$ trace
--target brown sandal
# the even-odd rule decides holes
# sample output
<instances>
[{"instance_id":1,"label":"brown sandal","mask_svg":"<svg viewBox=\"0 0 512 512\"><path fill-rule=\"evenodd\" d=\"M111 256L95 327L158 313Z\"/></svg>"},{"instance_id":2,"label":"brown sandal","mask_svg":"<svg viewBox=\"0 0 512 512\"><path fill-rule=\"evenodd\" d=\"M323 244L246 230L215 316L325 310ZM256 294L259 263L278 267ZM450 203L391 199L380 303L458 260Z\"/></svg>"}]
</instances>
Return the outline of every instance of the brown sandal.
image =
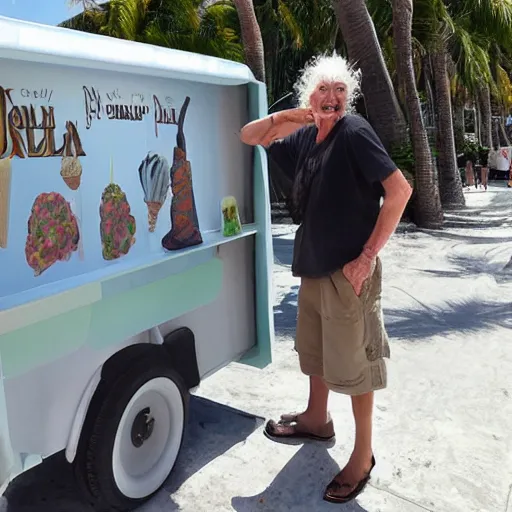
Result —
<instances>
[{"instance_id":1,"label":"brown sandal","mask_svg":"<svg viewBox=\"0 0 512 512\"><path fill-rule=\"evenodd\" d=\"M376 463L375 459L372 455L372 466L364 478L356 484L340 483L334 478L327 487L323 499L326 501L332 503L346 503L351 501L357 497L358 495L362 493L369 481L371 473ZM354 488L348 495L342 496L336 493L345 488Z\"/></svg>"},{"instance_id":2,"label":"brown sandal","mask_svg":"<svg viewBox=\"0 0 512 512\"><path fill-rule=\"evenodd\" d=\"M290 414L282 414L280 421L269 420L266 425L264 432L266 436L273 440L284 439L305 439L326 442L332 441L335 437L334 429L332 420L331 420L321 428L319 432L314 433L308 430L305 426L301 424L299 415L295 413ZM291 431L284 433L279 433L280 427L285 427Z\"/></svg>"}]
</instances>

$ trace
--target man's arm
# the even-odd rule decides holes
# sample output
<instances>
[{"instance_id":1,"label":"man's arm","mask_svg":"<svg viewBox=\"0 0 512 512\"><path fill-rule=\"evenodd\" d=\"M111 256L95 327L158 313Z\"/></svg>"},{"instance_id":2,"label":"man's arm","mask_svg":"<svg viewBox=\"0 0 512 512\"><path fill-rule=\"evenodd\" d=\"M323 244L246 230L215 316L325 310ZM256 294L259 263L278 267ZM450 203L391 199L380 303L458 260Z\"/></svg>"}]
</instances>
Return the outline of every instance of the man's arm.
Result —
<instances>
[{"instance_id":1,"label":"man's arm","mask_svg":"<svg viewBox=\"0 0 512 512\"><path fill-rule=\"evenodd\" d=\"M343 267L343 272L345 276L353 286L355 293L359 296L365 281L370 275L374 266L377 255L386 244L398 225L404 210L412 193L412 189L400 170L398 168L382 181L385 192L384 202L381 208L373 231L364 247L360 256Z\"/></svg>"},{"instance_id":2,"label":"man's arm","mask_svg":"<svg viewBox=\"0 0 512 512\"><path fill-rule=\"evenodd\" d=\"M273 142L284 138L295 132L306 124L313 121L312 115L308 109L291 109L276 113L255 121L249 123L242 128L240 136L241 140L246 144L253 146L260 145L267 147Z\"/></svg>"}]
</instances>

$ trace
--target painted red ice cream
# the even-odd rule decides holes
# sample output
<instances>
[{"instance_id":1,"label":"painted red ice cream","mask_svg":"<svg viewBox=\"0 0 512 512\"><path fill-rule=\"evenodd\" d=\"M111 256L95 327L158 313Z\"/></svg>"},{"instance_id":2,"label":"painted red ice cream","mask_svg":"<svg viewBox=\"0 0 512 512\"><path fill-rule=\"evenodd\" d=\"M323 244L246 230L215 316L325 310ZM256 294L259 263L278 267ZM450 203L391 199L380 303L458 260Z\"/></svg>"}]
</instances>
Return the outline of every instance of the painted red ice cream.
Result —
<instances>
[{"instance_id":1,"label":"painted red ice cream","mask_svg":"<svg viewBox=\"0 0 512 512\"><path fill-rule=\"evenodd\" d=\"M28 223L28 234L25 247L26 261L33 270L36 277L58 261L68 261L73 251L77 250L80 236L77 221L69 204L62 195L53 192L40 194L35 200Z\"/></svg>"}]
</instances>

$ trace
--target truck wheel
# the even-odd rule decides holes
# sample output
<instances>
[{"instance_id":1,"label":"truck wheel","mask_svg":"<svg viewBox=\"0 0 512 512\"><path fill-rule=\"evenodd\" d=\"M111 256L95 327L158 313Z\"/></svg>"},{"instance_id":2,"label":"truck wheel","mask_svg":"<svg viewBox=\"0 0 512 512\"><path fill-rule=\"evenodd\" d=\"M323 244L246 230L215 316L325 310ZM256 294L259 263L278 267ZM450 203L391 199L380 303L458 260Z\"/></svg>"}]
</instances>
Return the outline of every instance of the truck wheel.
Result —
<instances>
[{"instance_id":1,"label":"truck wheel","mask_svg":"<svg viewBox=\"0 0 512 512\"><path fill-rule=\"evenodd\" d=\"M80 472L94 500L102 507L122 511L130 510L144 502L160 489L172 470L181 448L186 420L188 394L179 375L151 356L144 359L132 367L111 384L102 394L103 399L92 422L89 431L83 433L91 435L85 444L85 453L76 462L86 463Z\"/></svg>"}]
</instances>

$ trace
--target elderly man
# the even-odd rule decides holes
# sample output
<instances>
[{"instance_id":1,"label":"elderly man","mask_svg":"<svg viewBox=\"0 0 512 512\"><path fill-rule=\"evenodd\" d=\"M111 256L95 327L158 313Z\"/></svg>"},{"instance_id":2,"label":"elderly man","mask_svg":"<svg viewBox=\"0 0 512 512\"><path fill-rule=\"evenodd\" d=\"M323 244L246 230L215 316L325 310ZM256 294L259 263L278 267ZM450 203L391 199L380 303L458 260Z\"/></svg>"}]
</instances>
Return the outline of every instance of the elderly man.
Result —
<instances>
[{"instance_id":1,"label":"elderly man","mask_svg":"<svg viewBox=\"0 0 512 512\"><path fill-rule=\"evenodd\" d=\"M329 390L350 396L355 422L355 445L348 463L327 487L323 499L341 504L354 499L365 487L375 463L372 447L372 416L374 392L387 386L386 361L390 354L381 308L381 263L378 255L396 228L411 194L411 188L401 172L390 158L370 125L360 116L347 113L358 96L360 77L341 56L315 58L305 69L296 86L301 107L277 113L250 123L242 129L241 138L245 144L267 146L270 156L294 182L291 197L291 215L299 226L295 239L292 272L301 278L295 344L302 372L310 378L310 394L306 410L299 414L284 414L278 422L270 420L265 427L265 434L272 439L297 438L331 441L335 436L333 422L327 409Z\"/></svg>"}]
</instances>

